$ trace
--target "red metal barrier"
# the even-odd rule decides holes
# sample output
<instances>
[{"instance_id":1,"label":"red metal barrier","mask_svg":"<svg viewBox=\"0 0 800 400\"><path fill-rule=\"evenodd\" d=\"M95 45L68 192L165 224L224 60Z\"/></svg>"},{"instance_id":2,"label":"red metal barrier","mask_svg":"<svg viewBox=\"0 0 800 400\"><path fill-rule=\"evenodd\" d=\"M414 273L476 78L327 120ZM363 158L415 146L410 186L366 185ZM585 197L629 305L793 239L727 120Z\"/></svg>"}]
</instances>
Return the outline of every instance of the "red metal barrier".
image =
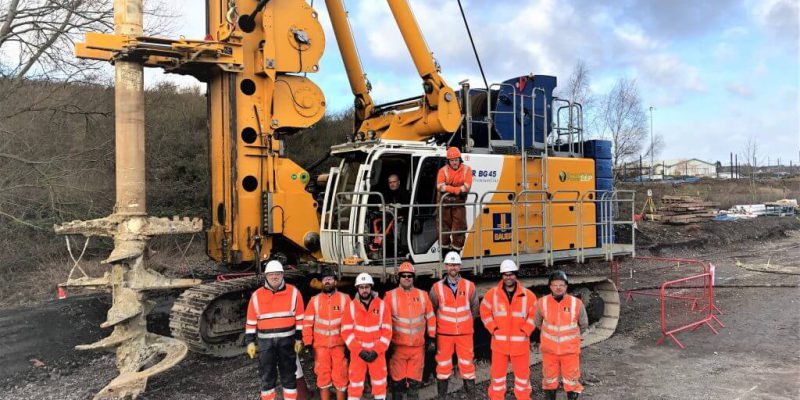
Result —
<instances>
[{"instance_id":1,"label":"red metal barrier","mask_svg":"<svg viewBox=\"0 0 800 400\"><path fill-rule=\"evenodd\" d=\"M661 344L667 338L671 338L682 350L685 346L676 338L675 334L687 330L694 330L703 325L707 325L714 334L719 334L710 323L714 317L713 312L713 297L710 289L711 275L707 272L701 274L665 282L661 286L659 293L660 307L660 321L662 336L656 343ZM682 295L674 295L678 292Z\"/></svg>"},{"instance_id":2,"label":"red metal barrier","mask_svg":"<svg viewBox=\"0 0 800 400\"><path fill-rule=\"evenodd\" d=\"M713 292L714 268L710 263L689 259L650 257L635 257L629 265L629 276L624 278L619 290L625 294L626 301L630 301L636 295L658 297L660 305L660 325L662 336L656 343L662 344L667 337L671 339L681 348L685 347L676 337L675 334L687 330L694 330L706 324L716 335L718 333L711 323L712 320L721 327L725 327L715 314L722 314L715 304ZM635 289L624 289L623 286L635 286Z\"/></svg>"}]
</instances>

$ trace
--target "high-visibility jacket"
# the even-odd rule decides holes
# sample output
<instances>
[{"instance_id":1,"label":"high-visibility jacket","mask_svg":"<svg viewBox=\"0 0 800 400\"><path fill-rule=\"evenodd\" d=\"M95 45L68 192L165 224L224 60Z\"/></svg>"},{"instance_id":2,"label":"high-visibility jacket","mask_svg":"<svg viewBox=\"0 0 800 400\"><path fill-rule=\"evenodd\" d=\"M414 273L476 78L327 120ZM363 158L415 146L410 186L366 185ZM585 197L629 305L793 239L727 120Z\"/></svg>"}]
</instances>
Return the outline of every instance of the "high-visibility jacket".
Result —
<instances>
[{"instance_id":1,"label":"high-visibility jacket","mask_svg":"<svg viewBox=\"0 0 800 400\"><path fill-rule=\"evenodd\" d=\"M448 165L443 166L438 172L437 179L437 192L441 192L442 188L448 193L455 196L463 197L462 191L462 187L465 187L465 193L471 189L473 181L473 173L471 168L463 163L461 163L458 169L453 169Z\"/></svg>"},{"instance_id":2,"label":"high-visibility jacket","mask_svg":"<svg viewBox=\"0 0 800 400\"><path fill-rule=\"evenodd\" d=\"M309 302L308 306L305 311L305 317L303 331L303 341L305 345L313 345L314 348L343 346L344 342L341 336L342 315L348 310L350 301L349 296L337 291L330 294L321 293L313 297Z\"/></svg>"},{"instance_id":3,"label":"high-visibility jacket","mask_svg":"<svg viewBox=\"0 0 800 400\"><path fill-rule=\"evenodd\" d=\"M367 310L357 297L351 300L348 310L344 315L341 330L341 334L344 341L351 353L356 355L362 350L374 350L380 354L385 353L389 346L392 335L392 326L391 315L386 309L384 301L377 297L377 293L373 293L373 298Z\"/></svg>"},{"instance_id":4,"label":"high-visibility jacket","mask_svg":"<svg viewBox=\"0 0 800 400\"><path fill-rule=\"evenodd\" d=\"M502 280L497 286L488 290L481 303L480 312L482 321L488 332L492 333L491 349L502 354L517 355L528 352L530 348L530 337L535 329L534 320L536 301L535 295L529 290L518 284L510 302L504 288Z\"/></svg>"},{"instance_id":5,"label":"high-visibility jacket","mask_svg":"<svg viewBox=\"0 0 800 400\"><path fill-rule=\"evenodd\" d=\"M581 337L579 319L582 308L581 300L566 293L560 302L555 300L551 294L539 299L537 304L538 312L542 317L540 350L544 353L559 355L575 354L580 352Z\"/></svg>"},{"instance_id":6,"label":"high-visibility jacket","mask_svg":"<svg viewBox=\"0 0 800 400\"><path fill-rule=\"evenodd\" d=\"M247 343L255 341L256 334L259 339L281 338L293 336L303 329L304 311L304 302L298 289L291 284L283 284L279 289L275 290L270 289L265 286L256 290L251 296L247 311L245 331Z\"/></svg>"},{"instance_id":7,"label":"high-visibility jacket","mask_svg":"<svg viewBox=\"0 0 800 400\"><path fill-rule=\"evenodd\" d=\"M436 320L428 294L424 291L414 287L407 291L399 287L386 293L383 300L389 308L392 319L392 343L407 346L424 346L426 326L428 334L431 338L436 337Z\"/></svg>"},{"instance_id":8,"label":"high-visibility jacket","mask_svg":"<svg viewBox=\"0 0 800 400\"><path fill-rule=\"evenodd\" d=\"M446 277L434 284L431 290L431 298L436 297L436 310L437 334L442 335L461 335L472 334L474 330L473 325L472 306L471 301L475 292L475 284L463 278L459 279L455 294L445 281Z\"/></svg>"}]
</instances>

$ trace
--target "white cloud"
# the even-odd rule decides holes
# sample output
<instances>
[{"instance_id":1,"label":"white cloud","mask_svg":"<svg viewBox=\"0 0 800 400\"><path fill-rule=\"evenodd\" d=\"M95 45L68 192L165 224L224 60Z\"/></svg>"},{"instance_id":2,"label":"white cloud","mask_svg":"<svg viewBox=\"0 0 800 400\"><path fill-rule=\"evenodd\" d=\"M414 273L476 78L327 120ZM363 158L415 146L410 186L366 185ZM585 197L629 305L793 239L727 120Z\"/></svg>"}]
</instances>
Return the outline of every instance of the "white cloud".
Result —
<instances>
[{"instance_id":1,"label":"white cloud","mask_svg":"<svg viewBox=\"0 0 800 400\"><path fill-rule=\"evenodd\" d=\"M743 97L753 97L753 92L751 87L739 81L734 82L730 82L724 87L729 93Z\"/></svg>"},{"instance_id":2,"label":"white cloud","mask_svg":"<svg viewBox=\"0 0 800 400\"><path fill-rule=\"evenodd\" d=\"M708 88L705 82L700 79L698 68L684 63L676 54L662 53L647 56L641 62L641 71L642 75L658 86L664 87L671 86L683 91L683 89L698 92L705 92Z\"/></svg>"},{"instance_id":3,"label":"white cloud","mask_svg":"<svg viewBox=\"0 0 800 400\"><path fill-rule=\"evenodd\" d=\"M738 56L738 52L736 47L726 42L724 42L717 45L713 52L714 57L718 62L723 63L728 63L734 61Z\"/></svg>"}]
</instances>

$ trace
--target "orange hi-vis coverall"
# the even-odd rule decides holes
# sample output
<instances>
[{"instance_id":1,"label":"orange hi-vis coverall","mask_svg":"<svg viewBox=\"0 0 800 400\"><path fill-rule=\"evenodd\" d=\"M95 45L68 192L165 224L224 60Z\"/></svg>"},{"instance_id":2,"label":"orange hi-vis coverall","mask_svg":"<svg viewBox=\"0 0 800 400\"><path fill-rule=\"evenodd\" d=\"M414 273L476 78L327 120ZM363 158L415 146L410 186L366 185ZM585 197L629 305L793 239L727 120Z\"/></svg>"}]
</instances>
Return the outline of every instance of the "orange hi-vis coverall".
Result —
<instances>
[{"instance_id":1,"label":"orange hi-vis coverall","mask_svg":"<svg viewBox=\"0 0 800 400\"><path fill-rule=\"evenodd\" d=\"M460 277L454 291L445 278L433 284L430 293L430 298L436 311L437 353L435 357L437 363L436 370L437 379L447 379L452 375L453 367L452 359L454 352L457 354L460 376L464 379L470 380L475 379L475 373L473 339L473 318L476 314L479 305L474 283Z\"/></svg>"},{"instance_id":2,"label":"orange hi-vis coverall","mask_svg":"<svg viewBox=\"0 0 800 400\"><path fill-rule=\"evenodd\" d=\"M466 199L465 193L471 189L473 180L473 173L471 168L461 163L458 169L454 170L448 165L443 166L439 171L437 177L437 192L441 193L445 192L450 194L444 200L453 203L464 203ZM446 205L442 207L442 221L444 233L441 236L441 247L450 247L452 234L452 246L458 250L463 248L465 240L465 233L446 233L456 231L463 231L467 230L466 211L465 205Z\"/></svg>"},{"instance_id":3,"label":"orange hi-vis coverall","mask_svg":"<svg viewBox=\"0 0 800 400\"><path fill-rule=\"evenodd\" d=\"M490 374L492 381L488 388L488 396L490 400L501 400L505 398L507 369L510 362L515 377L514 392L516 400L529 400L531 395L530 372L530 337L535 329L534 321L536 302L536 297L531 291L522 287L518 282L510 300L501 280L499 285L488 290L481 303L480 312L482 321L487 330L492 335L491 346L492 354Z\"/></svg>"},{"instance_id":4,"label":"orange hi-vis coverall","mask_svg":"<svg viewBox=\"0 0 800 400\"><path fill-rule=\"evenodd\" d=\"M535 322L540 329L543 377L542 386L544 390L554 390L558 388L559 380L563 382L564 392L582 392L583 388L580 382L580 356L581 334L588 326L588 318L581 300L569 294L565 294L561 301L556 301L551 294L541 298L537 303Z\"/></svg>"},{"instance_id":5,"label":"orange hi-vis coverall","mask_svg":"<svg viewBox=\"0 0 800 400\"><path fill-rule=\"evenodd\" d=\"M351 300L348 311L344 315L342 325L342 336L351 354L349 373L349 379L348 400L355 400L362 397L367 371L371 380L372 395L376 400L385 399L387 391L387 371L385 355L390 343L392 335L392 324L390 312L386 310L385 303L373 291L373 297L367 309L358 298L358 294ZM379 355L376 359L369 363L360 358L359 354L362 350L375 351Z\"/></svg>"},{"instance_id":6,"label":"orange hi-vis coverall","mask_svg":"<svg viewBox=\"0 0 800 400\"><path fill-rule=\"evenodd\" d=\"M332 294L320 293L311 299L305 312L305 318L303 332L303 340L305 345L313 345L314 351L314 370L317 377L317 388L326 389L333 385L338 391L343 392L347 390L348 382L348 363L345 357L345 345L341 333L343 315L349 310L350 300L348 296L335 290Z\"/></svg>"},{"instance_id":7,"label":"orange hi-vis coverall","mask_svg":"<svg viewBox=\"0 0 800 400\"><path fill-rule=\"evenodd\" d=\"M407 378L421 383L424 364L425 338L426 330L430 338L436 338L436 320L430 299L426 292L417 288L412 288L408 290L399 287L386 293L383 300L391 311L393 332L392 337L392 343L394 347L394 352L389 362L389 370L392 380L399 381Z\"/></svg>"},{"instance_id":8,"label":"orange hi-vis coverall","mask_svg":"<svg viewBox=\"0 0 800 400\"><path fill-rule=\"evenodd\" d=\"M272 289L265 286L256 290L251 296L246 315L245 340L246 344L257 342L259 372L261 380L261 400L274 400L276 396L277 377L279 371L284 400L297 400L296 363L296 354L294 350L295 339L299 339L302 333L304 314L304 304L300 292L292 285L283 283L278 289Z\"/></svg>"}]
</instances>

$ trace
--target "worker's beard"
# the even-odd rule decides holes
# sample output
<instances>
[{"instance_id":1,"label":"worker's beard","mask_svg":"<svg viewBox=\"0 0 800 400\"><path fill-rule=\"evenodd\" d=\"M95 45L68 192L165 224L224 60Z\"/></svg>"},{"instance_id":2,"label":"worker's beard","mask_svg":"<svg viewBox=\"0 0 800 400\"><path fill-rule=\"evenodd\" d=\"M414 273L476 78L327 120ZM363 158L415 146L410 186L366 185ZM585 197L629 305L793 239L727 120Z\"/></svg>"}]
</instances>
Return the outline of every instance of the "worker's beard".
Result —
<instances>
[{"instance_id":1,"label":"worker's beard","mask_svg":"<svg viewBox=\"0 0 800 400\"><path fill-rule=\"evenodd\" d=\"M368 292L366 296L361 294L359 291L359 296L361 300L365 301L369 300L372 296L372 291Z\"/></svg>"},{"instance_id":2,"label":"worker's beard","mask_svg":"<svg viewBox=\"0 0 800 400\"><path fill-rule=\"evenodd\" d=\"M565 294L561 294L559 295L553 294L553 298L557 301L561 301L563 299L564 295Z\"/></svg>"},{"instance_id":3,"label":"worker's beard","mask_svg":"<svg viewBox=\"0 0 800 400\"><path fill-rule=\"evenodd\" d=\"M335 289L335 285L333 284L325 284L324 286L323 284L322 291L323 293L328 294L332 293Z\"/></svg>"}]
</instances>

